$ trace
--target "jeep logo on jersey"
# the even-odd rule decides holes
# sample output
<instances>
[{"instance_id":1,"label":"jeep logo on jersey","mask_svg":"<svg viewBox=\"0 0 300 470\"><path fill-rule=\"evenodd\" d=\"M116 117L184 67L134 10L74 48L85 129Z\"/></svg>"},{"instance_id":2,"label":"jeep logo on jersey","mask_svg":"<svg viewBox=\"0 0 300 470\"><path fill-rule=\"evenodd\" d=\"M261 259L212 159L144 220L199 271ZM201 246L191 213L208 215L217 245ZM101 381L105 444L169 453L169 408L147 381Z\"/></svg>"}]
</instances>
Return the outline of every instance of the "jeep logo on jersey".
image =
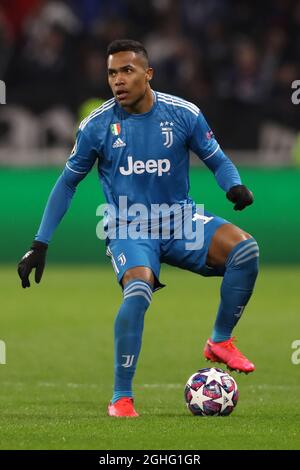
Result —
<instances>
[{"instance_id":1,"label":"jeep logo on jersey","mask_svg":"<svg viewBox=\"0 0 300 470\"><path fill-rule=\"evenodd\" d=\"M127 169L123 165L119 169L121 174L125 176L130 175L133 173L138 174L143 174L144 172L149 173L157 173L158 176L162 176L163 173L167 173L170 169L171 165L169 159L157 159L159 160L150 159L145 162L140 160L133 161L133 156L128 156L127 161Z\"/></svg>"}]
</instances>

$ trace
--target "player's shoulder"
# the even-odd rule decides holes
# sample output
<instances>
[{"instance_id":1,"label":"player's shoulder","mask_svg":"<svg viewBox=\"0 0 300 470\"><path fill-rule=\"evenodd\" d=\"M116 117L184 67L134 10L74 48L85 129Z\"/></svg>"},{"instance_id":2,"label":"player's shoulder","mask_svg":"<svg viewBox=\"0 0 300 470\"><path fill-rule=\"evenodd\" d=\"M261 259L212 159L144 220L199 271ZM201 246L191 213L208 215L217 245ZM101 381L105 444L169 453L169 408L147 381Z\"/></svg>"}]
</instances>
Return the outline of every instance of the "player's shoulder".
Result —
<instances>
[{"instance_id":1,"label":"player's shoulder","mask_svg":"<svg viewBox=\"0 0 300 470\"><path fill-rule=\"evenodd\" d=\"M96 127L99 131L99 125L103 125L105 127L106 123L109 122L116 106L116 102L115 98L111 98L103 103L102 105L95 109L80 123L79 128L80 131L84 131L86 133L91 133Z\"/></svg>"},{"instance_id":2,"label":"player's shoulder","mask_svg":"<svg viewBox=\"0 0 300 470\"><path fill-rule=\"evenodd\" d=\"M180 97L174 95L156 91L157 100L162 106L167 107L169 111L172 110L176 113L179 113L183 115L191 115L198 116L200 113L200 109L195 104Z\"/></svg>"}]
</instances>

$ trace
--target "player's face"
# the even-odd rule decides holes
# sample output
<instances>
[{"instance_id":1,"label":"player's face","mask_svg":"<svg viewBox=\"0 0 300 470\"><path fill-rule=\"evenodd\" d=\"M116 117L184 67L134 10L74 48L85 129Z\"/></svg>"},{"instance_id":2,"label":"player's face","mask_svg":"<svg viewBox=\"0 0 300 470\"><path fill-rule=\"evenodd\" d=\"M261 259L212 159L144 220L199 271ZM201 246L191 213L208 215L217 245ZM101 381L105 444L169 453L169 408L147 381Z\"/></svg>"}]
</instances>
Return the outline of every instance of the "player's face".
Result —
<instances>
[{"instance_id":1,"label":"player's face","mask_svg":"<svg viewBox=\"0 0 300 470\"><path fill-rule=\"evenodd\" d=\"M140 54L130 51L124 51L109 55L107 63L108 71L108 81L114 95L123 108L129 112L135 112L133 111L140 108L139 103L141 103L150 89L149 82L151 80L153 73L152 69L148 67L144 57Z\"/></svg>"}]
</instances>

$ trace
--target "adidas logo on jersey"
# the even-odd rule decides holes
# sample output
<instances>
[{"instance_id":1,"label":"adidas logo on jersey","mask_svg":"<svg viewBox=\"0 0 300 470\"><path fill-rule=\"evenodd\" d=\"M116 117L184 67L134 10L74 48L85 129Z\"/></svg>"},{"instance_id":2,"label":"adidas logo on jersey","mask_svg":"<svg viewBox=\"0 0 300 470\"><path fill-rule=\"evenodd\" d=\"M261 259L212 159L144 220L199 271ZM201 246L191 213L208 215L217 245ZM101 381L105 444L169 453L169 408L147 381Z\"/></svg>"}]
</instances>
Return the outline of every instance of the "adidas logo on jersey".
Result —
<instances>
[{"instance_id":1,"label":"adidas logo on jersey","mask_svg":"<svg viewBox=\"0 0 300 470\"><path fill-rule=\"evenodd\" d=\"M157 159L159 160L150 159L145 162L140 160L133 161L133 156L128 156L127 160L128 168L126 168L123 166L119 167L120 173L125 176L133 174L143 174L144 172L149 173L157 173L158 176L162 176L163 173L168 173L170 169L171 165L170 161L167 159Z\"/></svg>"},{"instance_id":2,"label":"adidas logo on jersey","mask_svg":"<svg viewBox=\"0 0 300 470\"><path fill-rule=\"evenodd\" d=\"M113 148L117 148L126 146L126 143L121 140L123 139L119 138L114 142L114 144L112 146Z\"/></svg>"}]
</instances>

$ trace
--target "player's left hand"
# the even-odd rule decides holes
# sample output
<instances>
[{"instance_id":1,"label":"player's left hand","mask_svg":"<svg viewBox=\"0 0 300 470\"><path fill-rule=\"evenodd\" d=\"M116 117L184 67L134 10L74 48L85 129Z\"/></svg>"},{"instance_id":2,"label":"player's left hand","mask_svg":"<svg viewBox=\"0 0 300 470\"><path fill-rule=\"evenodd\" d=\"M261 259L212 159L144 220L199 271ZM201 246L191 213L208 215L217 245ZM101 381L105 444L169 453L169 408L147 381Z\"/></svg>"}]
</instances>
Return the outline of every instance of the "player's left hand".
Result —
<instances>
[{"instance_id":1,"label":"player's left hand","mask_svg":"<svg viewBox=\"0 0 300 470\"><path fill-rule=\"evenodd\" d=\"M232 187L231 187L229 191L226 193L226 197L232 202L235 203L234 208L234 210L242 210L247 206L251 205L253 203L254 199L253 194L246 186L242 185L237 185Z\"/></svg>"}]
</instances>

